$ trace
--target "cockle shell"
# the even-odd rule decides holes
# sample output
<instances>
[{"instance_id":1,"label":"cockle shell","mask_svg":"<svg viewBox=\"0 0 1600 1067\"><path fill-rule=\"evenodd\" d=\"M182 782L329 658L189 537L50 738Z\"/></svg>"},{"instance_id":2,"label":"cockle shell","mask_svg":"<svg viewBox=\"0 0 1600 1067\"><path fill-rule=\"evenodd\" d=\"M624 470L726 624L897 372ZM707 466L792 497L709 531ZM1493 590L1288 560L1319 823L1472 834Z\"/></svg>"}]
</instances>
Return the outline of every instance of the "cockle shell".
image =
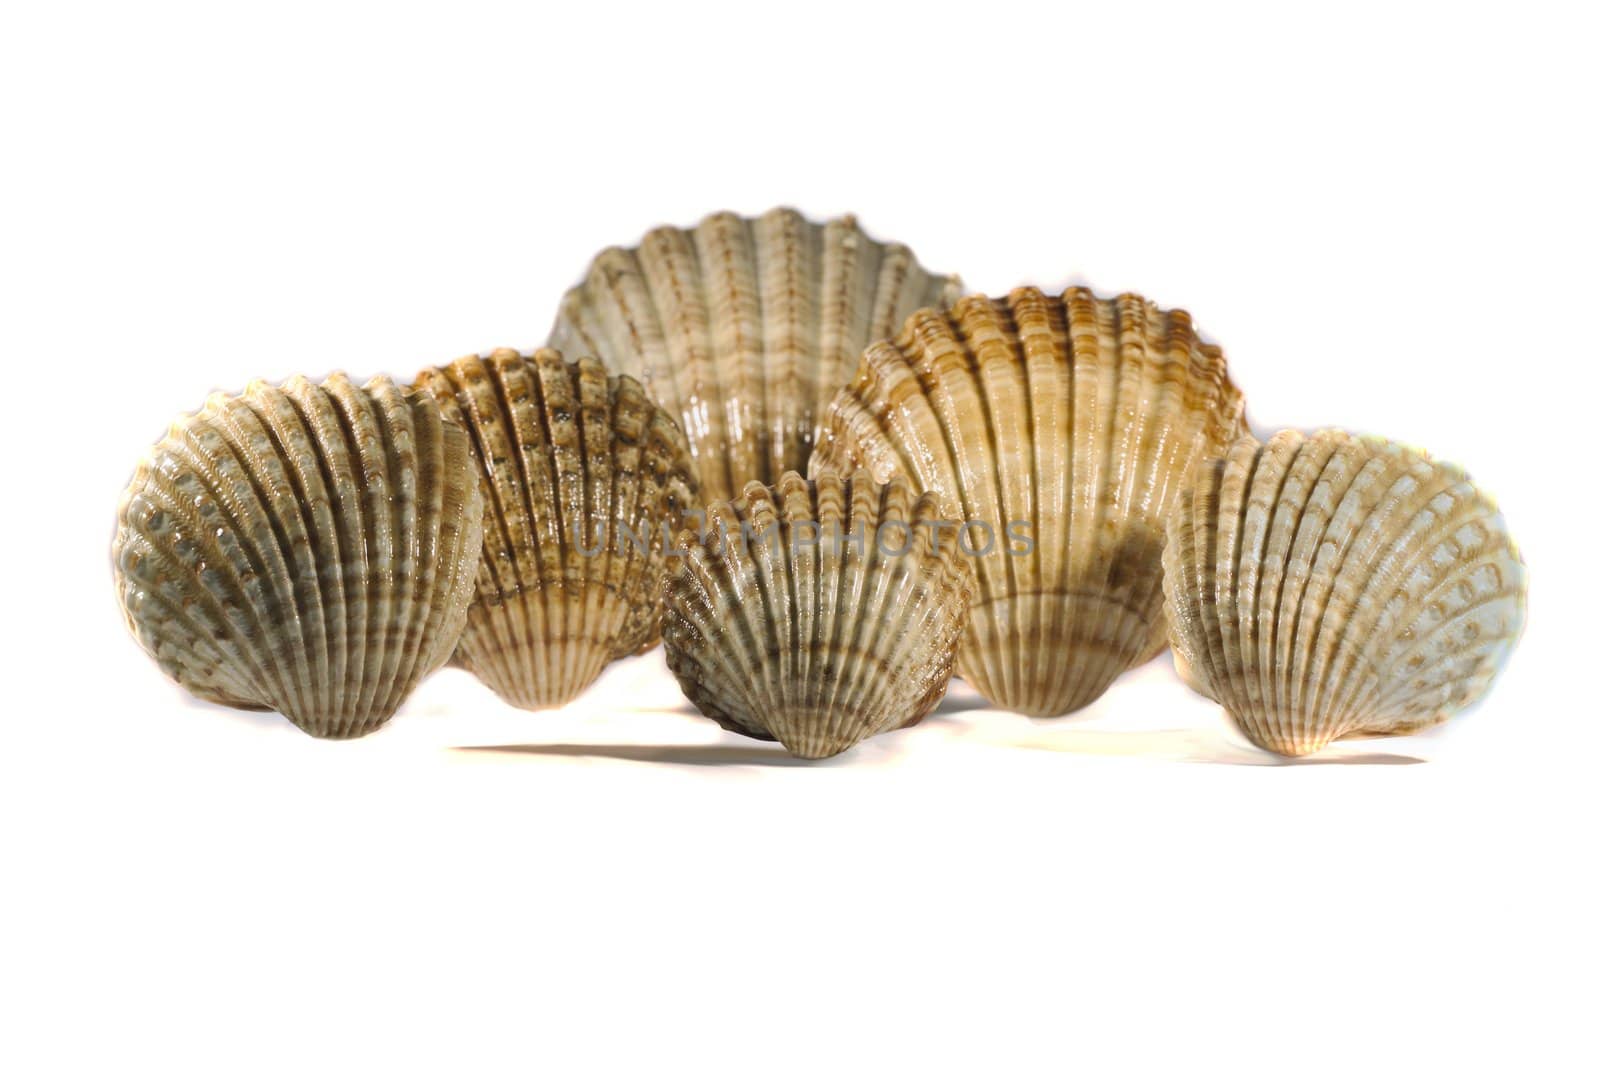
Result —
<instances>
[{"instance_id":1,"label":"cockle shell","mask_svg":"<svg viewBox=\"0 0 1600 1067\"><path fill-rule=\"evenodd\" d=\"M868 347L853 381L835 397L820 433L810 473L866 467L879 481L901 473L919 490L934 491L952 506L964 549L972 553L978 586L956 670L994 704L1038 716L1062 715L1094 701L1122 671L1155 653L1163 641L1160 566L1166 516L1189 469L1200 458L1220 454L1243 429L1243 397L1228 378L1222 351L1197 339L1187 312L1162 310L1132 294L1105 301L1078 287L1057 298L1022 287L1001 300L971 295L946 313L926 309L911 316L896 339Z\"/></svg>"},{"instance_id":2,"label":"cockle shell","mask_svg":"<svg viewBox=\"0 0 1600 1067\"><path fill-rule=\"evenodd\" d=\"M592 357L570 362L548 348L527 356L502 348L485 359L474 355L420 374L415 387L436 397L448 419L468 429L485 505L483 549L475 596L455 659L512 705L532 709L563 705L583 691L613 659L635 653L655 638L669 531L696 498L692 461L680 430L631 377L613 377Z\"/></svg>"},{"instance_id":3,"label":"cockle shell","mask_svg":"<svg viewBox=\"0 0 1600 1067\"><path fill-rule=\"evenodd\" d=\"M445 423L432 397L406 396L386 377L357 388L341 374L319 385L294 377L278 388L256 381L240 396L213 394L200 412L179 419L139 467L122 501L113 551L117 595L134 636L165 672L196 696L229 706L276 709L306 733L325 738L360 737L385 723L423 677L447 661L465 622L481 535L481 511L465 433Z\"/></svg>"},{"instance_id":4,"label":"cockle shell","mask_svg":"<svg viewBox=\"0 0 1600 1067\"><path fill-rule=\"evenodd\" d=\"M772 488L751 484L738 500L713 506L703 540L679 537L686 555L669 580L663 628L668 663L689 699L709 717L731 730L764 739L776 739L797 756L817 759L839 753L868 736L917 722L936 705L945 691L972 592L970 567L953 545L934 544L935 497L916 494L902 478L878 487L863 472L844 480L827 472L811 483L790 471Z\"/></svg>"},{"instance_id":5,"label":"cockle shell","mask_svg":"<svg viewBox=\"0 0 1600 1067\"><path fill-rule=\"evenodd\" d=\"M597 255L582 283L567 293L547 344L574 357L596 355L610 370L635 376L680 423L693 450L706 503L733 499L749 480L771 485L785 470L805 470L818 416L838 387L849 380L861 350L871 341L890 334L909 312L924 306L946 306L960 293L959 279L928 273L904 245L881 243L863 234L852 216L815 224L791 209L775 209L755 219L715 213L690 230L664 227L648 232L637 249L610 248Z\"/></svg>"},{"instance_id":6,"label":"cockle shell","mask_svg":"<svg viewBox=\"0 0 1600 1067\"><path fill-rule=\"evenodd\" d=\"M1314 752L1339 737L1411 733L1436 723L1481 698L1519 637L1525 613L1526 571L1497 508L1460 469L1390 442L1326 429L1307 436L1295 431L1280 432L1265 445L1241 438L1223 459L1200 465L1173 513L1165 559L1169 621L1176 652L1184 659L1195 688L1221 703L1253 743L1291 757Z\"/></svg>"}]
</instances>

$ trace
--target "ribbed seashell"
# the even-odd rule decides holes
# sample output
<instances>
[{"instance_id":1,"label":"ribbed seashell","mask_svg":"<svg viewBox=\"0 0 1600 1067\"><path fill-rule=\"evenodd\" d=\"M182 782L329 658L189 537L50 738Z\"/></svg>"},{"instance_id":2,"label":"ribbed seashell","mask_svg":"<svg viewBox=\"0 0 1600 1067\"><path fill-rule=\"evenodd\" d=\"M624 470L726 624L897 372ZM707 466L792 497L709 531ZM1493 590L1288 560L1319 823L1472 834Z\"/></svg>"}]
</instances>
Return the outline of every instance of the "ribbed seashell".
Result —
<instances>
[{"instance_id":1,"label":"ribbed seashell","mask_svg":"<svg viewBox=\"0 0 1600 1067\"><path fill-rule=\"evenodd\" d=\"M922 306L946 306L960 293L959 279L928 273L905 246L872 240L849 215L819 224L781 207L754 219L715 213L690 230L665 226L649 232L636 249L608 248L594 259L583 282L567 293L547 344L574 357L596 355L613 372L634 375L679 422L693 450L706 503L733 499L750 480L771 484L786 470L805 470L821 410L853 373L858 355L869 342L892 333L907 314Z\"/></svg>"},{"instance_id":2,"label":"ribbed seashell","mask_svg":"<svg viewBox=\"0 0 1600 1067\"><path fill-rule=\"evenodd\" d=\"M230 706L276 709L306 733L325 738L360 737L385 723L423 677L446 662L466 621L483 514L465 433L445 423L432 397L405 395L386 377L358 388L340 374L319 385L296 376L278 388L256 381L241 396L213 394L200 412L179 419L138 468L121 504L113 551L117 595L134 636L166 673L199 698Z\"/></svg>"},{"instance_id":3,"label":"ribbed seashell","mask_svg":"<svg viewBox=\"0 0 1600 1067\"><path fill-rule=\"evenodd\" d=\"M868 736L916 723L937 704L946 688L971 594L970 566L952 545L935 545L936 498L915 493L902 478L878 487L863 472L844 480L828 472L812 482L788 471L775 487L747 486L740 499L712 507L704 539L679 538L686 555L670 576L662 629L668 663L691 702L723 727L761 739L775 739L798 757L819 758L835 755Z\"/></svg>"},{"instance_id":4,"label":"ribbed seashell","mask_svg":"<svg viewBox=\"0 0 1600 1067\"><path fill-rule=\"evenodd\" d=\"M1161 556L1166 516L1192 463L1221 453L1243 428L1243 402L1218 348L1197 340L1187 312L1160 310L1135 294L1102 301L1080 287L1054 297L1023 287L1003 299L964 297L949 314L927 309L913 314L895 340L873 344L863 355L857 375L829 406L810 473L864 466L880 481L898 473L949 502L976 571L977 590L956 670L993 704L1039 716L1062 715L1094 701L1120 673L1162 647Z\"/></svg>"},{"instance_id":5,"label":"ribbed seashell","mask_svg":"<svg viewBox=\"0 0 1600 1067\"><path fill-rule=\"evenodd\" d=\"M669 531L696 499L692 462L680 430L631 377L609 375L592 357L568 362L556 351L542 348L530 357L502 348L485 359L474 355L422 373L414 386L437 397L448 419L468 429L485 503L484 540L477 589L455 659L509 703L529 710L566 704L588 686L611 660L637 652L655 640Z\"/></svg>"},{"instance_id":6,"label":"ribbed seashell","mask_svg":"<svg viewBox=\"0 0 1600 1067\"><path fill-rule=\"evenodd\" d=\"M1458 468L1389 441L1326 430L1306 436L1293 430L1276 434L1267 445L1241 438L1223 459L1200 465L1173 513L1165 559L1168 612L1175 651L1183 657L1195 688L1223 705L1251 742L1286 756L1310 754L1340 737L1411 733L1436 723L1481 698L1519 637L1525 613L1526 572L1495 505Z\"/></svg>"}]
</instances>

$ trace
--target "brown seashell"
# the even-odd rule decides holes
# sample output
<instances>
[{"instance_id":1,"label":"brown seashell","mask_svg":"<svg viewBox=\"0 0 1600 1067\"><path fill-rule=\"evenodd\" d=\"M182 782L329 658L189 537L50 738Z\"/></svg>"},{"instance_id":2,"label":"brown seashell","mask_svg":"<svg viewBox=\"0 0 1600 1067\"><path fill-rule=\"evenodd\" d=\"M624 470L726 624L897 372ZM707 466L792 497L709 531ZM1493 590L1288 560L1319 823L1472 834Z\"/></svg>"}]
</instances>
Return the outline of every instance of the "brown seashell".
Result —
<instances>
[{"instance_id":1,"label":"brown seashell","mask_svg":"<svg viewBox=\"0 0 1600 1067\"><path fill-rule=\"evenodd\" d=\"M654 641L666 555L665 528L696 500L692 462L680 430L631 377L610 377L594 358L568 362L558 352L542 348L530 358L502 348L486 358L470 356L420 374L415 387L436 396L448 419L468 429L485 503L485 531L477 589L455 659L512 705L532 709L564 705L588 687L611 660L634 653Z\"/></svg>"},{"instance_id":2,"label":"brown seashell","mask_svg":"<svg viewBox=\"0 0 1600 1067\"><path fill-rule=\"evenodd\" d=\"M1277 434L1265 445L1244 437L1221 459L1199 465L1172 516L1166 558L1168 610L1174 642L1198 690L1221 703L1250 741L1290 757L1308 754L1341 737L1411 733L1437 723L1482 697L1519 637L1525 615L1526 571L1498 510L1460 469L1386 440L1324 430L1306 436L1293 430Z\"/></svg>"},{"instance_id":3,"label":"brown seashell","mask_svg":"<svg viewBox=\"0 0 1600 1067\"><path fill-rule=\"evenodd\" d=\"M924 306L947 306L960 292L959 279L926 272L906 247L869 239L850 215L815 224L791 209L779 208L753 219L726 213L713 214L691 230L663 226L647 234L636 249L609 248L595 258L584 281L566 294L548 344L572 356L597 356L613 371L636 376L655 399L677 419L688 437L707 504L732 499L751 480L771 485L784 470L805 470L819 414L838 388L849 380L861 350L871 341L890 334L909 312Z\"/></svg>"},{"instance_id":4,"label":"brown seashell","mask_svg":"<svg viewBox=\"0 0 1600 1067\"><path fill-rule=\"evenodd\" d=\"M689 699L708 716L730 730L780 743L804 759L831 756L874 734L916 723L938 703L946 688L972 589L970 567L952 545L937 551L932 538L938 503L931 495L918 496L902 478L878 487L863 472L844 480L826 472L812 483L790 471L772 488L751 484L738 500L711 509L705 543L681 536L686 557L669 580L663 628L668 663Z\"/></svg>"},{"instance_id":5,"label":"brown seashell","mask_svg":"<svg viewBox=\"0 0 1600 1067\"><path fill-rule=\"evenodd\" d=\"M319 385L295 377L279 388L256 381L240 397L214 393L200 412L179 419L138 468L121 504L113 551L117 595L134 636L166 673L197 697L234 707L274 708L307 733L328 739L366 735L386 722L423 676L445 663L465 623L481 529L481 510L465 434L444 422L432 397L406 396L386 377L358 389L340 374Z\"/></svg>"},{"instance_id":6,"label":"brown seashell","mask_svg":"<svg viewBox=\"0 0 1600 1067\"><path fill-rule=\"evenodd\" d=\"M811 474L863 466L881 481L897 473L946 500L973 552L978 587L956 670L995 705L1041 716L1061 715L1093 702L1125 669L1149 657L1162 644L1161 559L1165 521L1183 478L1199 458L1220 454L1244 428L1242 395L1228 378L1221 349L1198 341L1185 311L1164 312L1134 294L1103 301L1078 287L1052 298L1033 288L1019 288L1002 301L971 295L946 314L928 309L912 315L897 338L868 347L853 381L837 395L827 413L811 463Z\"/></svg>"}]
</instances>

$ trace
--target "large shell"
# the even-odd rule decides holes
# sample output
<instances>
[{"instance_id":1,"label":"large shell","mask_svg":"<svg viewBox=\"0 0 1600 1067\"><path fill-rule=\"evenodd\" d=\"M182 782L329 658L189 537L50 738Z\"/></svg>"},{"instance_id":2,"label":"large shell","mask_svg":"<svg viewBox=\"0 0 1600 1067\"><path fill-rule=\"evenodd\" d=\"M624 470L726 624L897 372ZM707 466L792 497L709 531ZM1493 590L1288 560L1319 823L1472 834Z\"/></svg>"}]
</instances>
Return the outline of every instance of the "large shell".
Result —
<instances>
[{"instance_id":1,"label":"large shell","mask_svg":"<svg viewBox=\"0 0 1600 1067\"><path fill-rule=\"evenodd\" d=\"M1482 696L1517 640L1525 613L1526 570L1495 505L1457 468L1409 448L1335 431L1285 432L1265 444L1241 438L1223 460L1201 465L1172 516L1166 558L1168 609L1175 650L1185 660L1194 687L1222 704L1253 743L1287 756L1311 753L1342 736L1411 733L1438 722Z\"/></svg>"},{"instance_id":2,"label":"large shell","mask_svg":"<svg viewBox=\"0 0 1600 1067\"><path fill-rule=\"evenodd\" d=\"M139 467L123 499L113 549L117 593L134 636L166 673L200 698L232 706L275 709L312 736L342 739L367 734L387 721L423 676L446 662L465 622L481 531L481 510L465 433L445 423L431 397L404 396L390 380L378 377L359 389L337 374L319 386L297 377L278 388L257 381L240 396L214 394L201 411L178 420Z\"/></svg>"},{"instance_id":3,"label":"large shell","mask_svg":"<svg viewBox=\"0 0 1600 1067\"><path fill-rule=\"evenodd\" d=\"M558 352L542 348L530 358L502 348L485 359L474 355L420 374L415 386L436 396L449 419L467 428L478 464L485 507L483 550L476 591L455 660L513 705L531 709L558 706L576 697L615 658L632 654L654 640L670 525L695 501L693 466L681 431L631 377L610 377L594 358L568 362Z\"/></svg>"},{"instance_id":4,"label":"large shell","mask_svg":"<svg viewBox=\"0 0 1600 1067\"><path fill-rule=\"evenodd\" d=\"M950 543L938 548L930 521L937 517L937 499L916 494L902 478L878 487L862 472L846 481L827 473L812 483L789 471L774 488L749 485L740 500L714 506L703 541L680 538L687 556L670 578L662 631L669 665L692 703L729 730L780 742L798 757L819 758L836 754L869 736L917 722L939 701L947 684L971 594L970 567Z\"/></svg>"},{"instance_id":5,"label":"large shell","mask_svg":"<svg viewBox=\"0 0 1600 1067\"><path fill-rule=\"evenodd\" d=\"M752 220L727 213L713 214L691 230L663 226L646 235L637 249L609 248L595 258L584 281L566 294L548 344L573 356L597 355L612 371L634 375L678 421L689 439L707 503L730 500L752 479L770 485L786 470L805 470L821 409L852 375L858 355L870 341L890 335L907 314L922 306L947 306L960 292L959 280L925 271L906 247L872 240L848 216L817 225L791 209L776 209Z\"/></svg>"},{"instance_id":6,"label":"large shell","mask_svg":"<svg viewBox=\"0 0 1600 1067\"><path fill-rule=\"evenodd\" d=\"M1163 312L1134 294L1103 301L1076 287L1057 298L1023 287L1002 300L966 297L948 314L926 309L912 316L896 339L870 346L852 383L836 396L822 429L810 472L866 466L880 481L898 473L953 504L966 547L976 555L977 594L956 670L994 704L1038 716L1062 715L1092 702L1124 670L1152 655L1162 642L1160 562L1166 516L1191 463L1224 450L1243 427L1243 402L1218 348L1198 341L1185 311Z\"/></svg>"}]
</instances>

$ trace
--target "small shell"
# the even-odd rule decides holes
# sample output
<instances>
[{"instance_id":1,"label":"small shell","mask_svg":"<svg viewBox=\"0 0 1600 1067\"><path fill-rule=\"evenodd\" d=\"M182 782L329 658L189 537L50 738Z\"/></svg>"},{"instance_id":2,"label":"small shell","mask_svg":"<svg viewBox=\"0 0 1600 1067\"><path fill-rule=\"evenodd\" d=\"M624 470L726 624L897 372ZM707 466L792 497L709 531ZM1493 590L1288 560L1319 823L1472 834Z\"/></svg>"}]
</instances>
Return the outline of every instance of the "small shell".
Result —
<instances>
[{"instance_id":1,"label":"small shell","mask_svg":"<svg viewBox=\"0 0 1600 1067\"><path fill-rule=\"evenodd\" d=\"M1166 516L1184 476L1198 458L1220 454L1243 429L1243 402L1218 348L1198 341L1185 311L1163 312L1134 294L1103 301L1077 287L1056 298L1022 287L1003 300L967 296L948 314L926 309L911 316L897 339L872 345L865 353L854 381L829 406L810 473L864 466L880 480L903 473L918 490L938 492L962 523L962 546L973 553L978 587L956 670L994 704L1039 716L1062 715L1092 702L1122 672L1162 647L1161 556Z\"/></svg>"},{"instance_id":2,"label":"small shell","mask_svg":"<svg viewBox=\"0 0 1600 1067\"><path fill-rule=\"evenodd\" d=\"M1324 429L1308 437L1292 430L1277 434L1265 446L1245 437L1223 459L1200 465L1173 514L1165 558L1169 621L1176 651L1186 660L1194 687L1224 705L1245 734L1260 747L1291 756L1313 753L1338 737L1412 733L1439 722L1483 696L1520 634L1525 614L1526 572L1497 508L1459 469L1388 441Z\"/></svg>"},{"instance_id":3,"label":"small shell","mask_svg":"<svg viewBox=\"0 0 1600 1067\"><path fill-rule=\"evenodd\" d=\"M180 419L140 465L122 501L113 552L117 593L131 631L164 671L197 697L229 706L276 709L306 733L325 738L361 737L385 723L423 677L446 662L465 622L481 533L481 509L465 433L445 423L432 397L405 396L385 377L358 389L340 374L319 385L295 377L279 388L256 381L240 397L214 393L200 412Z\"/></svg>"},{"instance_id":4,"label":"small shell","mask_svg":"<svg viewBox=\"0 0 1600 1067\"><path fill-rule=\"evenodd\" d=\"M566 362L558 352L542 348L530 358L502 348L485 359L474 355L422 373L414 386L436 397L448 419L468 429L485 503L485 530L477 590L455 659L512 705L530 709L559 706L579 695L613 659L635 653L654 641L665 565L666 530L696 498L691 460L680 430L631 377L610 377L596 359Z\"/></svg>"},{"instance_id":5,"label":"small shell","mask_svg":"<svg viewBox=\"0 0 1600 1067\"><path fill-rule=\"evenodd\" d=\"M776 739L797 756L816 759L837 754L868 736L916 723L937 704L945 690L971 595L970 567L953 546L936 547L929 522L937 517L937 499L916 495L902 478L877 487L863 472L845 481L827 473L812 483L789 471L774 489L750 484L740 500L713 507L704 541L680 537L687 556L669 580L663 629L668 663L691 702L726 728L761 739Z\"/></svg>"},{"instance_id":6,"label":"small shell","mask_svg":"<svg viewBox=\"0 0 1600 1067\"><path fill-rule=\"evenodd\" d=\"M805 470L821 409L850 376L865 344L891 333L909 312L926 305L947 306L960 292L959 279L927 273L905 246L874 241L848 216L818 224L782 207L750 220L728 213L713 214L691 230L663 226L646 235L637 249L608 248L595 258L584 281L566 294L548 344L573 356L596 355L613 371L634 375L683 427L693 452L707 504L733 499L750 480L771 484L786 470Z\"/></svg>"}]
</instances>

